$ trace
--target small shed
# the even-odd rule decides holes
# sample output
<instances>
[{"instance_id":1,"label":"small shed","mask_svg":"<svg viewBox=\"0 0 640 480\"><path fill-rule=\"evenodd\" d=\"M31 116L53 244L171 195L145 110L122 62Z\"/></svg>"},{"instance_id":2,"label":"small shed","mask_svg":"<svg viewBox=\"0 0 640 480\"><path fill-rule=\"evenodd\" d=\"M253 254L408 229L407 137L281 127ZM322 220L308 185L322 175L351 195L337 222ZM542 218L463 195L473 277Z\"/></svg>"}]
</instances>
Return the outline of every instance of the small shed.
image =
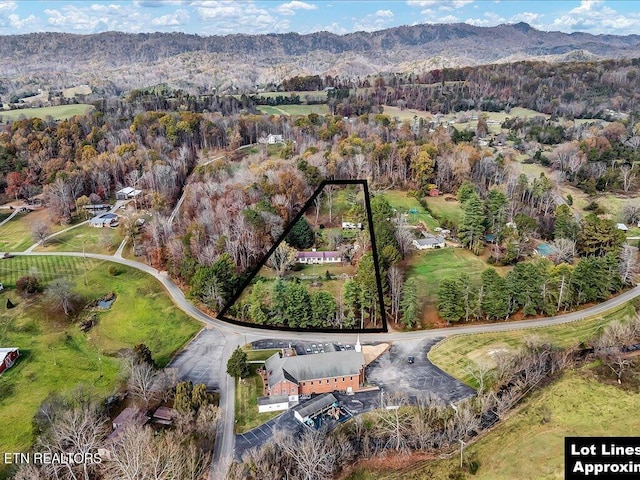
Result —
<instances>
[{"instance_id":1,"label":"small shed","mask_svg":"<svg viewBox=\"0 0 640 480\"><path fill-rule=\"evenodd\" d=\"M0 348L0 375L6 370L13 366L15 362L20 355L19 349L16 347L9 347L7 348Z\"/></svg>"},{"instance_id":2,"label":"small shed","mask_svg":"<svg viewBox=\"0 0 640 480\"><path fill-rule=\"evenodd\" d=\"M260 413L287 410L289 407L289 396L285 394L283 395L276 395L272 396L260 397L257 399L258 411Z\"/></svg>"},{"instance_id":3,"label":"small shed","mask_svg":"<svg viewBox=\"0 0 640 480\"><path fill-rule=\"evenodd\" d=\"M161 406L154 412L151 419L153 423L164 425L171 425L177 414L176 410L172 408Z\"/></svg>"},{"instance_id":4,"label":"small shed","mask_svg":"<svg viewBox=\"0 0 640 480\"><path fill-rule=\"evenodd\" d=\"M149 421L149 418L144 411L131 407L127 407L113 420L112 425L114 431L106 438L107 442L117 442L123 430L130 426L136 425L143 426Z\"/></svg>"},{"instance_id":5,"label":"small shed","mask_svg":"<svg viewBox=\"0 0 640 480\"><path fill-rule=\"evenodd\" d=\"M616 226L617 229L623 231L628 231L628 227L623 223L617 223Z\"/></svg>"}]
</instances>

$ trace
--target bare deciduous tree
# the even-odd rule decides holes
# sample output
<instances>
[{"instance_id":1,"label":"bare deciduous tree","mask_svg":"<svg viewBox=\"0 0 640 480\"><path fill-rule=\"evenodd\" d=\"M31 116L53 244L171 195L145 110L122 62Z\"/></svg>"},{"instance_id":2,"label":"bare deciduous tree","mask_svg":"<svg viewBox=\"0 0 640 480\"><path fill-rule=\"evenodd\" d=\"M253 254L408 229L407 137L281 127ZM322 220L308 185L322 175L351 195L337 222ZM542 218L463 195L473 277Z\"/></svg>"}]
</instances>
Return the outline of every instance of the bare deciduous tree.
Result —
<instances>
[{"instance_id":1,"label":"bare deciduous tree","mask_svg":"<svg viewBox=\"0 0 640 480\"><path fill-rule=\"evenodd\" d=\"M392 265L387 272L387 277L390 289L391 303L391 313L394 317L395 322L398 322L398 318L400 310L400 306L402 295L404 281L403 274L400 268L395 265Z\"/></svg>"},{"instance_id":2,"label":"bare deciduous tree","mask_svg":"<svg viewBox=\"0 0 640 480\"><path fill-rule=\"evenodd\" d=\"M32 238L35 242L39 242L45 248L47 239L51 233L51 229L48 223L41 220L36 220L32 225L31 231L32 233Z\"/></svg>"},{"instance_id":3,"label":"bare deciduous tree","mask_svg":"<svg viewBox=\"0 0 640 480\"><path fill-rule=\"evenodd\" d=\"M635 279L639 272L640 271L638 263L638 249L629 245L624 245L619 255L619 272L622 282L626 285L631 285L635 284Z\"/></svg>"},{"instance_id":4,"label":"bare deciduous tree","mask_svg":"<svg viewBox=\"0 0 640 480\"><path fill-rule=\"evenodd\" d=\"M558 264L561 263L567 263L571 264L573 260L576 255L576 242L568 238L557 238L551 243L557 251L554 256L554 263Z\"/></svg>"},{"instance_id":5,"label":"bare deciduous tree","mask_svg":"<svg viewBox=\"0 0 640 480\"><path fill-rule=\"evenodd\" d=\"M73 292L71 283L67 280L62 278L58 278L49 283L45 290L45 295L47 299L54 307L62 310L67 317L73 312L74 306L74 301L78 296Z\"/></svg>"}]
</instances>

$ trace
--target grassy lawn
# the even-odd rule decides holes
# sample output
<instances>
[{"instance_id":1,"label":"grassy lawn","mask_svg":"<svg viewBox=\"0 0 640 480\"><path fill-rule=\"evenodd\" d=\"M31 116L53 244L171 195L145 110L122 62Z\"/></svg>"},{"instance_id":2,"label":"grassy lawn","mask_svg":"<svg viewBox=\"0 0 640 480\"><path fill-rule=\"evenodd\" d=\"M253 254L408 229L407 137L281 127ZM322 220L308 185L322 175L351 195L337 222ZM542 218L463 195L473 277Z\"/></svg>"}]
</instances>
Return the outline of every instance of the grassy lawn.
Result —
<instances>
[{"instance_id":1,"label":"grassy lawn","mask_svg":"<svg viewBox=\"0 0 640 480\"><path fill-rule=\"evenodd\" d=\"M109 228L97 228L86 225L82 225L49 240L46 247L38 247L35 251L74 252L80 252L85 251L88 253L113 254L121 243L123 237L119 234L117 229Z\"/></svg>"},{"instance_id":2,"label":"grassy lawn","mask_svg":"<svg viewBox=\"0 0 640 480\"><path fill-rule=\"evenodd\" d=\"M385 105L384 107L383 114L387 115L392 118L396 118L400 121L411 121L414 117L423 118L429 122L434 116L429 112L412 109L406 109L402 110L398 107Z\"/></svg>"},{"instance_id":3,"label":"grassy lawn","mask_svg":"<svg viewBox=\"0 0 640 480\"><path fill-rule=\"evenodd\" d=\"M518 330L503 332L480 334L457 335L449 338L439 344L429 352L429 359L448 373L475 388L478 386L475 380L467 373L466 369L471 366L481 366L494 367L495 363L493 357L497 352L518 349L527 337L536 336L551 342L555 345L562 347L566 347L590 340L599 333L603 326L616 319L628 319L636 313L631 303L625 303L601 316L593 317L570 323L544 328Z\"/></svg>"},{"instance_id":4,"label":"grassy lawn","mask_svg":"<svg viewBox=\"0 0 640 480\"><path fill-rule=\"evenodd\" d=\"M462 216L462 210L459 202L455 199L447 201L444 196L440 196L436 197L429 197L426 201L429 208L437 219L447 219L457 225L459 224Z\"/></svg>"},{"instance_id":5,"label":"grassy lawn","mask_svg":"<svg viewBox=\"0 0 640 480\"><path fill-rule=\"evenodd\" d=\"M289 105L271 106L261 105L256 107L262 113L270 115L307 115L311 113L315 113L321 115L325 115L329 113L328 105L324 104L316 104L312 105Z\"/></svg>"},{"instance_id":6,"label":"grassy lawn","mask_svg":"<svg viewBox=\"0 0 640 480\"><path fill-rule=\"evenodd\" d=\"M259 375L255 373L259 365L251 365L251 375L242 381L236 380L235 401L235 414L236 422L234 431L238 434L246 432L266 422L282 413L283 412L274 412L258 413L257 400L258 396L263 396L263 382Z\"/></svg>"},{"instance_id":7,"label":"grassy lawn","mask_svg":"<svg viewBox=\"0 0 640 480\"><path fill-rule=\"evenodd\" d=\"M5 123L22 118L35 118L33 117L44 119L50 115L55 120L67 119L77 115L84 115L94 110L94 106L87 104L74 104L72 105L67 105L48 107L22 109L5 111L6 110L0 110L0 121Z\"/></svg>"},{"instance_id":8,"label":"grassy lawn","mask_svg":"<svg viewBox=\"0 0 640 480\"><path fill-rule=\"evenodd\" d=\"M52 232L59 231L67 227L56 224L52 224L50 219L48 210L43 209L24 214L19 214L7 223L0 227L0 251L23 251L35 243L32 238L32 226L37 221L41 221L49 224Z\"/></svg>"},{"instance_id":9,"label":"grassy lawn","mask_svg":"<svg viewBox=\"0 0 640 480\"><path fill-rule=\"evenodd\" d=\"M245 352L247 353L248 361L266 361L270 357L281 350L277 349L255 350L249 348L245 348Z\"/></svg>"},{"instance_id":10,"label":"grassy lawn","mask_svg":"<svg viewBox=\"0 0 640 480\"><path fill-rule=\"evenodd\" d=\"M397 209L399 212L408 214L407 218L408 224L415 225L421 222L425 224L432 232L434 228L439 226L439 222L428 212L422 207L416 198L408 195L407 192L393 190L384 192L384 196L393 208ZM410 213L408 212L413 209L417 210L417 213ZM427 201L431 207L431 198Z\"/></svg>"},{"instance_id":11,"label":"grassy lawn","mask_svg":"<svg viewBox=\"0 0 640 480\"><path fill-rule=\"evenodd\" d=\"M564 478L564 436L635 436L640 428L640 416L629 414L640 409L640 395L597 381L588 367L577 371L568 371L553 385L533 393L522 408L484 437L465 448L465 459L474 456L481 466L475 475L467 474L466 478L482 480L560 480ZM453 455L450 459L421 462L412 468L404 468L401 473L377 469L373 471L361 470L349 476L349 480L383 480L387 479L420 480L447 480L459 467L459 455Z\"/></svg>"},{"instance_id":12,"label":"grassy lawn","mask_svg":"<svg viewBox=\"0 0 640 480\"><path fill-rule=\"evenodd\" d=\"M409 275L417 278L418 285L423 301L435 301L438 288L442 279L454 277L463 272L469 274L471 278L479 278L482 271L489 267L481 257L476 256L468 250L460 248L445 248L413 252L409 262ZM494 267L502 276L508 271L510 267Z\"/></svg>"},{"instance_id":13,"label":"grassy lawn","mask_svg":"<svg viewBox=\"0 0 640 480\"><path fill-rule=\"evenodd\" d=\"M0 450L14 452L26 450L32 444L31 421L40 404L51 392L68 393L81 383L102 397L111 393L119 387L119 351L142 342L147 343L159 365L165 365L170 359L200 328L200 324L188 317L174 306L161 285L148 275L118 264L115 271L108 268L114 264L86 259L53 257L16 257L0 261L0 276L6 288L0 295L0 302L8 298L18 305L15 309L7 310L3 308L0 314L0 345L20 347L22 356L15 366L0 377ZM97 312L98 324L85 334L76 325L76 320L86 318L89 312L85 311L79 314L77 319L67 320L59 314L51 311L40 296L26 300L21 299L13 289L16 279L26 274L35 274L43 285L57 277L67 277L74 285L76 291L87 301L96 299L111 291L117 293L117 299L109 310Z\"/></svg>"}]
</instances>

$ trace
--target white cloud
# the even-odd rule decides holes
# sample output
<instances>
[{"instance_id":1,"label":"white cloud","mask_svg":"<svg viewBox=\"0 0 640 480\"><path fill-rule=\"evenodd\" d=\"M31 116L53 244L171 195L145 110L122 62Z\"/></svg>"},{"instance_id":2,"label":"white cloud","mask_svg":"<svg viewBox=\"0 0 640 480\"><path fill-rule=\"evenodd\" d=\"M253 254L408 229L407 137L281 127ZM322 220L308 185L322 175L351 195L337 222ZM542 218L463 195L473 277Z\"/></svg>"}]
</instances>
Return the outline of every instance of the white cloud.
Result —
<instances>
[{"instance_id":1,"label":"white cloud","mask_svg":"<svg viewBox=\"0 0 640 480\"><path fill-rule=\"evenodd\" d=\"M568 12L556 18L549 24L542 27L547 30L557 30L569 32L578 31L588 31L592 33L613 33L622 35L627 34L636 34L640 28L640 14L636 12L622 14L615 10L605 5L602 0L582 0L581 4Z\"/></svg>"},{"instance_id":2,"label":"white cloud","mask_svg":"<svg viewBox=\"0 0 640 480\"><path fill-rule=\"evenodd\" d=\"M0 1L0 14L13 11L17 8L17 6L16 2L12 1Z\"/></svg>"},{"instance_id":3,"label":"white cloud","mask_svg":"<svg viewBox=\"0 0 640 480\"><path fill-rule=\"evenodd\" d=\"M459 9L469 4L474 2L476 0L407 0L407 5L414 7L438 7L439 10L446 11L450 11L454 9Z\"/></svg>"},{"instance_id":4,"label":"white cloud","mask_svg":"<svg viewBox=\"0 0 640 480\"><path fill-rule=\"evenodd\" d=\"M294 15L296 10L313 10L318 9L316 5L297 0L294 0L287 3L282 4L275 9L279 13L283 15Z\"/></svg>"},{"instance_id":5,"label":"white cloud","mask_svg":"<svg viewBox=\"0 0 640 480\"><path fill-rule=\"evenodd\" d=\"M407 5L414 7L428 7L433 6L439 3L441 1L439 0L408 0Z\"/></svg>"},{"instance_id":6,"label":"white cloud","mask_svg":"<svg viewBox=\"0 0 640 480\"><path fill-rule=\"evenodd\" d=\"M476 0L454 0L452 3L454 7L454 8L458 9L463 7L469 4L474 2Z\"/></svg>"},{"instance_id":7,"label":"white cloud","mask_svg":"<svg viewBox=\"0 0 640 480\"><path fill-rule=\"evenodd\" d=\"M29 27L33 27L39 23L38 19L34 15L30 15L22 20L17 14L12 14L8 16L10 22L10 26L14 29L18 30L22 30L25 26Z\"/></svg>"},{"instance_id":8,"label":"white cloud","mask_svg":"<svg viewBox=\"0 0 640 480\"><path fill-rule=\"evenodd\" d=\"M253 1L239 2L231 0L211 0L196 3L196 11L203 22L207 23L207 29L212 29L203 33L253 33L284 32L289 30L289 21L274 17L265 9L258 7Z\"/></svg>"},{"instance_id":9,"label":"white cloud","mask_svg":"<svg viewBox=\"0 0 640 480\"><path fill-rule=\"evenodd\" d=\"M464 22L471 25L485 27L490 26L494 26L506 22L506 19L494 12L489 11L484 13L483 18L469 18Z\"/></svg>"},{"instance_id":10,"label":"white cloud","mask_svg":"<svg viewBox=\"0 0 640 480\"><path fill-rule=\"evenodd\" d=\"M87 33L106 31L119 31L135 33L145 30L150 22L150 17L142 14L135 8L125 8L119 4L94 4L90 5L80 4L66 4L57 9L45 9L44 14L46 18L47 29L52 29L56 31Z\"/></svg>"},{"instance_id":11,"label":"white cloud","mask_svg":"<svg viewBox=\"0 0 640 480\"><path fill-rule=\"evenodd\" d=\"M508 21L508 23L514 23L524 22L534 26L538 29L540 26L540 21L544 16L544 14L540 14L531 12L522 12L511 17Z\"/></svg>"},{"instance_id":12,"label":"white cloud","mask_svg":"<svg viewBox=\"0 0 640 480\"><path fill-rule=\"evenodd\" d=\"M378 17L390 18L394 16L393 12L390 10L379 10L374 14Z\"/></svg>"},{"instance_id":13,"label":"white cloud","mask_svg":"<svg viewBox=\"0 0 640 480\"><path fill-rule=\"evenodd\" d=\"M165 6L170 5L179 5L184 3L183 0L134 0L133 4L136 6L148 8L156 8Z\"/></svg>"},{"instance_id":14,"label":"white cloud","mask_svg":"<svg viewBox=\"0 0 640 480\"><path fill-rule=\"evenodd\" d=\"M437 20L438 23L459 23L460 19L457 17L453 15L447 15L443 17L439 17Z\"/></svg>"},{"instance_id":15,"label":"white cloud","mask_svg":"<svg viewBox=\"0 0 640 480\"><path fill-rule=\"evenodd\" d=\"M152 24L156 26L163 26L172 27L184 25L188 23L190 19L190 17L187 11L182 9L178 9L174 13L165 15L152 19Z\"/></svg>"}]
</instances>

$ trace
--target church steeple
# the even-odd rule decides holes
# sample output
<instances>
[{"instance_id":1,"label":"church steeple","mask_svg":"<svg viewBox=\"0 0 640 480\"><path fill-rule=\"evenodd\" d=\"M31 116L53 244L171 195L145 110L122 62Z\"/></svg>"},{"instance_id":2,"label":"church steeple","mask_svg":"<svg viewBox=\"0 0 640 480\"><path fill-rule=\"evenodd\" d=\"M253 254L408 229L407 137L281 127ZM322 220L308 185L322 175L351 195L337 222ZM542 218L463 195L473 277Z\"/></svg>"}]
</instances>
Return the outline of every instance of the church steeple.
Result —
<instances>
[{"instance_id":1,"label":"church steeple","mask_svg":"<svg viewBox=\"0 0 640 480\"><path fill-rule=\"evenodd\" d=\"M357 341L355 345L355 351L357 352L361 352L362 350L362 346L361 346L359 334L358 333Z\"/></svg>"}]
</instances>

